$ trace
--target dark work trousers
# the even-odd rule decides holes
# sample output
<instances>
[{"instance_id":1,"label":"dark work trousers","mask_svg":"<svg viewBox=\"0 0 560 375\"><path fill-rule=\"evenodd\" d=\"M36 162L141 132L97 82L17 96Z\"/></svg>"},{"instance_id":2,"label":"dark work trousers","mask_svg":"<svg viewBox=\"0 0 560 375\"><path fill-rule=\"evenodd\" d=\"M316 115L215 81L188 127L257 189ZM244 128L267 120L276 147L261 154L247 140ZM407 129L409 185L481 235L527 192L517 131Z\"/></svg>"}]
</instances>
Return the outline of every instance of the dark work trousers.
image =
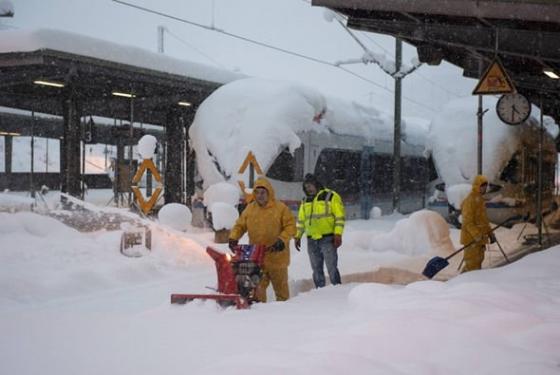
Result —
<instances>
[{"instance_id":1,"label":"dark work trousers","mask_svg":"<svg viewBox=\"0 0 560 375\"><path fill-rule=\"evenodd\" d=\"M341 279L339 271L337 267L338 259L337 250L333 244L333 237L331 234L330 236L326 236L318 240L308 239L307 241L309 257L313 273L313 280L316 288L320 288L325 286L324 264L326 264L327 270L332 285L341 284Z\"/></svg>"}]
</instances>

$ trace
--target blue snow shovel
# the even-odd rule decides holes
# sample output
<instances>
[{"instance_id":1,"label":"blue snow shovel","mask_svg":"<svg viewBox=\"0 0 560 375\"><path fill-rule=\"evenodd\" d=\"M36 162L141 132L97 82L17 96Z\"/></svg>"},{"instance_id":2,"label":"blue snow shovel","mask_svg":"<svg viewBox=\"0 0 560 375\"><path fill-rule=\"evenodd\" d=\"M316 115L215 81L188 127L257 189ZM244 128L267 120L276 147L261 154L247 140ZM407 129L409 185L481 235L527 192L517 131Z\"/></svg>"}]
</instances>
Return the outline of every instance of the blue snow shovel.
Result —
<instances>
[{"instance_id":1,"label":"blue snow shovel","mask_svg":"<svg viewBox=\"0 0 560 375\"><path fill-rule=\"evenodd\" d=\"M429 260L422 273L427 278L431 279L439 272L449 265L449 259L453 257L464 250L468 247L475 243L477 241L476 239L457 250L448 256L444 258L437 256ZM489 234L493 232L497 229L503 226L506 227L511 228L515 223L520 221L523 217L517 216L508 219L491 229L488 233ZM506 253L503 253L506 258L507 261ZM500 245L500 250L502 250Z\"/></svg>"},{"instance_id":2,"label":"blue snow shovel","mask_svg":"<svg viewBox=\"0 0 560 375\"><path fill-rule=\"evenodd\" d=\"M476 242L476 239L470 243L462 247L451 254L445 258L437 256L429 260L422 273L427 278L431 279L438 273L449 265L449 259L461 252L465 249L470 246Z\"/></svg>"}]
</instances>

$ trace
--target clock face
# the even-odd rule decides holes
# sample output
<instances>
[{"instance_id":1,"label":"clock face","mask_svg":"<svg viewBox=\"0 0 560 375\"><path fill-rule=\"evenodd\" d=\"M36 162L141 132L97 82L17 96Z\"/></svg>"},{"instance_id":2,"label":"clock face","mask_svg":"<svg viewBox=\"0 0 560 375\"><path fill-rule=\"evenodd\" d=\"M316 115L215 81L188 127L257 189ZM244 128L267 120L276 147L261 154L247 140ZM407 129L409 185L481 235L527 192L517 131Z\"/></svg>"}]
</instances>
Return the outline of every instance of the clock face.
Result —
<instances>
[{"instance_id":1,"label":"clock face","mask_svg":"<svg viewBox=\"0 0 560 375\"><path fill-rule=\"evenodd\" d=\"M527 120L531 112L531 104L526 97L518 93L510 93L502 96L497 103L496 110L499 118L508 125L517 125Z\"/></svg>"}]
</instances>

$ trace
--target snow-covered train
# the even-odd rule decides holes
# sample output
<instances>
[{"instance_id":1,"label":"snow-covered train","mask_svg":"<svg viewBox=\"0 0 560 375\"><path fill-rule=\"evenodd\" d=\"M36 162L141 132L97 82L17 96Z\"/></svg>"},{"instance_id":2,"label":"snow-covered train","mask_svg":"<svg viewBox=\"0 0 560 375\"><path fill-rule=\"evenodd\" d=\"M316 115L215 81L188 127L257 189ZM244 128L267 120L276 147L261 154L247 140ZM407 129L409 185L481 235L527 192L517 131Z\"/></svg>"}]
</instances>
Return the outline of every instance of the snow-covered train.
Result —
<instances>
[{"instance_id":1,"label":"snow-covered train","mask_svg":"<svg viewBox=\"0 0 560 375\"><path fill-rule=\"evenodd\" d=\"M302 183L306 173L314 173L324 185L336 190L343 198L348 218L368 218L372 207L380 207L385 214L392 211L392 188L393 118L374 109L332 98L327 98L315 91L295 84L257 79L245 79L225 85L212 94L199 108L190 131L197 157L198 171L206 186L221 181L247 180L247 176L238 176L237 171L249 151L254 154L265 175L272 181L277 197L296 210L303 196ZM410 212L424 208L429 175L428 160L424 154L428 122L420 119L405 119L403 123L401 196L400 212Z\"/></svg>"},{"instance_id":2,"label":"snow-covered train","mask_svg":"<svg viewBox=\"0 0 560 375\"><path fill-rule=\"evenodd\" d=\"M238 176L238 169L251 151L265 174L271 181L277 196L295 210L303 196L302 184L305 174L314 173L327 186L342 194L349 218L368 218L372 207L379 207L384 214L391 213L393 181L393 117L373 108L324 96L316 91L296 84L251 78L232 82L215 91L199 108L189 132L197 157L198 172L205 186L224 181L249 183L247 174ZM462 98L451 102L430 122L418 119L404 119L401 147L401 189L399 212L408 213L426 207L437 211L452 221L462 200L470 190L471 182L476 173L476 98ZM490 218L495 223L515 215L535 212L539 123L535 114L524 124L514 127L502 123L491 109L484 117L483 172L491 182L487 205ZM554 193L556 154L554 138L558 129L554 121L545 117L546 132L543 145L544 207L551 206ZM495 105L496 98L486 98L485 105L490 109Z\"/></svg>"},{"instance_id":3,"label":"snow-covered train","mask_svg":"<svg viewBox=\"0 0 560 375\"><path fill-rule=\"evenodd\" d=\"M348 218L369 218L372 207L379 207L385 214L392 211L393 162L393 142L381 139L368 140L362 137L329 133L319 133L310 131L297 134L303 143L292 153L286 148L276 157L265 174L273 183L278 197L295 210L302 199L302 182L306 173L314 173L322 183L338 192L342 197L345 204ZM424 207L428 180L428 161L424 154L424 146L403 144L401 151L401 177L400 211L404 213L418 210Z\"/></svg>"}]
</instances>

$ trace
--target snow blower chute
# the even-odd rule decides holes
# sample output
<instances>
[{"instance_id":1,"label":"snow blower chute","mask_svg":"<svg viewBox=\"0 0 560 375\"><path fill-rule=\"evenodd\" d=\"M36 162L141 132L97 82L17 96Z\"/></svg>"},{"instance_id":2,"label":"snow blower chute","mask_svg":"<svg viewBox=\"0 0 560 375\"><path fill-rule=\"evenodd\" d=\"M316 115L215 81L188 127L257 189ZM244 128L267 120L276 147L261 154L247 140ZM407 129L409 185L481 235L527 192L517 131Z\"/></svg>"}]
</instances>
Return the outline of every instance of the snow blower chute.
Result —
<instances>
[{"instance_id":1,"label":"snow blower chute","mask_svg":"<svg viewBox=\"0 0 560 375\"><path fill-rule=\"evenodd\" d=\"M208 246L206 250L215 262L218 279L217 294L171 294L171 303L180 304L184 304L196 299L205 300L215 300L221 307L226 307L235 305L238 309L244 309L249 307L251 303L256 300L256 289L261 279L262 273L262 268L266 246L260 245L239 245L234 248L234 255L227 253L222 253Z\"/></svg>"}]
</instances>

